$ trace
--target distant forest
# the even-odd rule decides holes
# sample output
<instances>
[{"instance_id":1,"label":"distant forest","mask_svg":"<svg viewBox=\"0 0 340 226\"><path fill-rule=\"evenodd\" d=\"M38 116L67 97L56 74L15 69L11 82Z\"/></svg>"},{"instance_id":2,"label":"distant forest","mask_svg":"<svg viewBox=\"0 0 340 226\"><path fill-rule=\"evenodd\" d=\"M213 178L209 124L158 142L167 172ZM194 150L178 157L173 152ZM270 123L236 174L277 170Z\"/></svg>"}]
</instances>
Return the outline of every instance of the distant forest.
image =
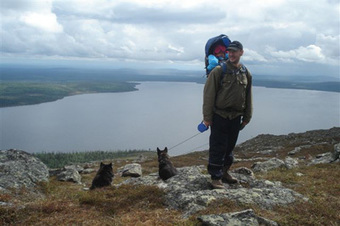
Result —
<instances>
[{"instance_id":1,"label":"distant forest","mask_svg":"<svg viewBox=\"0 0 340 226\"><path fill-rule=\"evenodd\" d=\"M89 93L118 92L136 91L137 82L150 81L192 82L204 84L206 79L204 72L194 71L188 71L169 69L157 70L147 73L144 71L129 69L117 69L113 70L105 69L86 69L64 68L37 68L3 67L1 71L0 96L0 107L5 107L25 105L36 104L58 100L68 96ZM328 81L312 80L306 81L306 77L285 77L253 75L253 85L271 88L302 89L336 92L340 92L340 81Z\"/></svg>"},{"instance_id":2,"label":"distant forest","mask_svg":"<svg viewBox=\"0 0 340 226\"><path fill-rule=\"evenodd\" d=\"M33 155L42 161L46 165L50 168L61 168L67 165L83 163L88 163L94 161L99 161L110 160L120 158L137 157L140 155L149 155L153 154L156 155L156 153L151 151L135 150L131 150L127 151L94 151L84 152L62 153L54 153L56 152L48 153L34 153Z\"/></svg>"}]
</instances>

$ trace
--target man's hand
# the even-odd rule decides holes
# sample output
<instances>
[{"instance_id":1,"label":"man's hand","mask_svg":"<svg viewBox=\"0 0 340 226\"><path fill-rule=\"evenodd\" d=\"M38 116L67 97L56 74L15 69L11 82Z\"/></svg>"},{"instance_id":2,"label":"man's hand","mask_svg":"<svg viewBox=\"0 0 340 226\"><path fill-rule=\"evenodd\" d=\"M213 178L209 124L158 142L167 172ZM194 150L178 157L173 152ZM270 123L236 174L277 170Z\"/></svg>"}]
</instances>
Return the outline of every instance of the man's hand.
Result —
<instances>
[{"instance_id":1,"label":"man's hand","mask_svg":"<svg viewBox=\"0 0 340 226\"><path fill-rule=\"evenodd\" d=\"M240 125L240 130L244 129L244 127L249 123L247 122L242 122Z\"/></svg>"},{"instance_id":2,"label":"man's hand","mask_svg":"<svg viewBox=\"0 0 340 226\"><path fill-rule=\"evenodd\" d=\"M211 125L211 122L207 121L203 121L203 122L207 128L208 127Z\"/></svg>"}]
</instances>

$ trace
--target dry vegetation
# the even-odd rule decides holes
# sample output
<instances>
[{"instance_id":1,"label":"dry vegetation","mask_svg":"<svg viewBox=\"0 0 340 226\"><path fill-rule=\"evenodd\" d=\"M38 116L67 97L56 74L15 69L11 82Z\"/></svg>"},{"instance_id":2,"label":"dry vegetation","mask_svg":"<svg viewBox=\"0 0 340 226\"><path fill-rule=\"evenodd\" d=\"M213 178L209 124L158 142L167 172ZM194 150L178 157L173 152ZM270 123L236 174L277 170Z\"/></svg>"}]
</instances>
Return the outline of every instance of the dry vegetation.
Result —
<instances>
[{"instance_id":1,"label":"dry vegetation","mask_svg":"<svg viewBox=\"0 0 340 226\"><path fill-rule=\"evenodd\" d=\"M270 210L266 210L254 205L245 205L229 200L222 200L213 203L205 210L195 214L188 219L181 219L181 212L167 208L164 203L164 191L154 186L141 186L125 185L118 188L113 186L91 191L83 190L84 186L67 182L59 182L55 178L51 178L49 183L40 184L39 188L45 195L45 199L22 196L26 192L21 190L19 196L11 196L4 194L0 195L0 201L14 203L12 207L0 207L0 224L5 225L200 225L196 219L198 215L232 212L252 208L259 215L275 221L282 225L340 225L340 216L338 210L340 203L340 163L309 166L303 166L291 170L283 169L274 170L267 173L256 174L256 177L273 181L280 181L286 186L300 193L309 198L310 202L298 203L287 206L278 206ZM173 157L172 160L177 167L196 165L207 165L207 151L190 153L186 155ZM156 156L142 163L144 175L158 171L158 166ZM314 156L333 146L325 144L315 148L301 151L300 156ZM115 176L113 184L117 184L126 179L121 177L116 173L118 168L133 160L113 160ZM82 180L88 187L91 183L95 173L87 175L83 175ZM233 168L243 166L250 167L253 162L242 162L234 163ZM282 148L275 156L285 156L291 148ZM260 157L260 154L247 154L247 157L243 154L240 158ZM298 172L304 175L299 177Z\"/></svg>"}]
</instances>

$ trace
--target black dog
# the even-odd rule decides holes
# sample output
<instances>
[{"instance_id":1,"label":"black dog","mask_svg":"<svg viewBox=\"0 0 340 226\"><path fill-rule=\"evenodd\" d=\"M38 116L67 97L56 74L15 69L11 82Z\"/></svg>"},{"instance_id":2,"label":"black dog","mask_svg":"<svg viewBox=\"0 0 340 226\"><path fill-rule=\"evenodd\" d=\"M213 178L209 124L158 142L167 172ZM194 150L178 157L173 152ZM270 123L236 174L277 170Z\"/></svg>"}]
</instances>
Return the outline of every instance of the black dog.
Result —
<instances>
[{"instance_id":1,"label":"black dog","mask_svg":"<svg viewBox=\"0 0 340 226\"><path fill-rule=\"evenodd\" d=\"M101 161L100 167L97 173L92 182L92 184L90 188L91 190L93 189L111 185L114 176L113 172L112 163L108 164L103 164Z\"/></svg>"},{"instance_id":2,"label":"black dog","mask_svg":"<svg viewBox=\"0 0 340 226\"><path fill-rule=\"evenodd\" d=\"M177 175L177 170L173 165L168 154L168 150L167 147L162 151L157 147L158 160L159 164L159 175L162 180L166 180L173 176Z\"/></svg>"}]
</instances>

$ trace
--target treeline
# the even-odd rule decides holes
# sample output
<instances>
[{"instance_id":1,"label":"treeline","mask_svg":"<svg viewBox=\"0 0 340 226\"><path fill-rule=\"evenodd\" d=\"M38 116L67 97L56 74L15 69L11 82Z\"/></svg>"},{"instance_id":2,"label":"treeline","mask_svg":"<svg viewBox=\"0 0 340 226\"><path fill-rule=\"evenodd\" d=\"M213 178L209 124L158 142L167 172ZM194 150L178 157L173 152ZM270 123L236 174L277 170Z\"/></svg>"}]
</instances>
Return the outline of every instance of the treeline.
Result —
<instances>
[{"instance_id":1,"label":"treeline","mask_svg":"<svg viewBox=\"0 0 340 226\"><path fill-rule=\"evenodd\" d=\"M253 85L256 86L261 86L269 88L277 88L294 89L315 90L321 91L336 92L340 92L340 82L335 81L329 82L307 82L289 81L285 81L265 80L258 80L254 79L253 81Z\"/></svg>"},{"instance_id":2,"label":"treeline","mask_svg":"<svg viewBox=\"0 0 340 226\"><path fill-rule=\"evenodd\" d=\"M50 168L60 168L70 164L83 163L94 161L102 161L108 159L125 158L133 156L137 156L143 154L149 154L153 153L152 151L138 150L131 150L127 151L95 151L83 152L61 153L57 153L53 152L47 153L48 152L36 153L32 154L39 159Z\"/></svg>"},{"instance_id":3,"label":"treeline","mask_svg":"<svg viewBox=\"0 0 340 226\"><path fill-rule=\"evenodd\" d=\"M0 83L0 107L5 107L25 105L36 104L58 100L71 95L89 93L121 92L133 91L137 90L135 87L136 83L120 82L66 82L62 83L50 82L7 82L5 81Z\"/></svg>"}]
</instances>

